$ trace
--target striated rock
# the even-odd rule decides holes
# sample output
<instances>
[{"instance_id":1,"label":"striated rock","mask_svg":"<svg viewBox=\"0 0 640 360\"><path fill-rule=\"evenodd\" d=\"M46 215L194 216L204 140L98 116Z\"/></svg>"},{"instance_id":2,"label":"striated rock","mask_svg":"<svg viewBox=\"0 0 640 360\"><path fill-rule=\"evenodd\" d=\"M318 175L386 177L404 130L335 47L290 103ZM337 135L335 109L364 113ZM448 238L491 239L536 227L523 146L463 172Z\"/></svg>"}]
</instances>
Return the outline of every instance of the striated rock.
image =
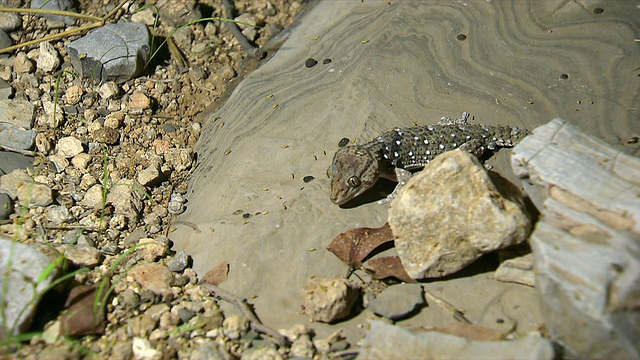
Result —
<instances>
[{"instance_id":1,"label":"striated rock","mask_svg":"<svg viewBox=\"0 0 640 360\"><path fill-rule=\"evenodd\" d=\"M515 148L512 157L512 166L517 175L532 182L527 189L531 196L543 201L540 208L543 214L530 240L535 260L536 282L546 327L553 340L563 345L571 357L588 358L640 358L640 348L640 245L640 159L618 151L598 139L587 135L560 119L556 119L534 130L533 134Z\"/></svg>"},{"instance_id":2,"label":"striated rock","mask_svg":"<svg viewBox=\"0 0 640 360\"><path fill-rule=\"evenodd\" d=\"M119 83L129 80L140 73L150 56L150 34L148 28L143 23L129 22L118 23L106 25L95 30L81 38L68 44L67 49L72 64L76 72L82 76L97 81L112 81Z\"/></svg>"},{"instance_id":3,"label":"striated rock","mask_svg":"<svg viewBox=\"0 0 640 360\"><path fill-rule=\"evenodd\" d=\"M359 295L358 291L351 282L340 275L332 279L327 279L310 277L301 291L303 312L313 321L326 322L333 322L348 316Z\"/></svg>"},{"instance_id":4,"label":"striated rock","mask_svg":"<svg viewBox=\"0 0 640 360\"><path fill-rule=\"evenodd\" d=\"M43 276L45 269L50 263L49 258L30 247L20 243L0 238L0 284L3 300L10 299L10 301L4 301L2 326L0 326L0 339L4 339L9 336L21 334L28 329L40 296L57 274L55 269L47 276Z\"/></svg>"},{"instance_id":5,"label":"striated rock","mask_svg":"<svg viewBox=\"0 0 640 360\"><path fill-rule=\"evenodd\" d=\"M503 193L507 191L506 197L497 189L476 157L460 149L456 149L438 156L408 182L391 206L388 219L395 237L395 245L404 267L412 278L417 279L440 277L456 272L477 259L483 254L526 241L532 224L515 190L503 188Z\"/></svg>"},{"instance_id":6,"label":"striated rock","mask_svg":"<svg viewBox=\"0 0 640 360\"><path fill-rule=\"evenodd\" d=\"M367 308L376 314L389 319L395 320L403 318L415 311L416 309L425 305L425 301L421 285L417 284L398 284L389 287L377 296L374 300L370 302Z\"/></svg>"},{"instance_id":7,"label":"striated rock","mask_svg":"<svg viewBox=\"0 0 640 360\"><path fill-rule=\"evenodd\" d=\"M465 338L433 331L415 333L401 327L375 320L371 320L370 327L359 353L357 359L460 359L517 359L521 358L532 359L554 359L554 351L551 342L538 335L531 335L512 341L472 341Z\"/></svg>"}]
</instances>

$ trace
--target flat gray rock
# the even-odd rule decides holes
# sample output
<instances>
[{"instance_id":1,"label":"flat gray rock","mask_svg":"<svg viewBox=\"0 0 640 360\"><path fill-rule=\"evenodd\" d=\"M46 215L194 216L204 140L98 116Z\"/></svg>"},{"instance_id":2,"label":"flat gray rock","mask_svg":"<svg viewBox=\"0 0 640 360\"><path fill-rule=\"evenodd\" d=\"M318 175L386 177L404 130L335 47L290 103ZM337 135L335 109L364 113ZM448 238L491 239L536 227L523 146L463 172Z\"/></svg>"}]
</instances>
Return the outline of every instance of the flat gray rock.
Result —
<instances>
[{"instance_id":1,"label":"flat gray rock","mask_svg":"<svg viewBox=\"0 0 640 360\"><path fill-rule=\"evenodd\" d=\"M131 22L129 23L119 23L106 25L97 29L77 40L70 43L67 48L73 66L76 72L82 76L97 81L108 81L123 82L141 73L150 55L150 34L145 24Z\"/></svg>"},{"instance_id":2,"label":"flat gray rock","mask_svg":"<svg viewBox=\"0 0 640 360\"><path fill-rule=\"evenodd\" d=\"M376 314L386 318L394 320L403 318L415 311L421 306L425 305L425 301L422 288L420 284L398 284L389 287L377 296L374 300L369 303L368 308Z\"/></svg>"},{"instance_id":3,"label":"flat gray rock","mask_svg":"<svg viewBox=\"0 0 640 360\"><path fill-rule=\"evenodd\" d=\"M0 327L0 338L5 340L8 336L21 334L28 329L35 309L42 295L56 274L55 270L38 282L39 278L50 262L47 257L30 247L8 239L0 239L0 285L2 301L6 307L3 310L3 322Z\"/></svg>"},{"instance_id":4,"label":"flat gray rock","mask_svg":"<svg viewBox=\"0 0 640 360\"><path fill-rule=\"evenodd\" d=\"M554 359L553 347L550 341L538 335L531 335L512 341L471 341L464 338L433 331L416 333L395 325L388 324L378 321L371 321L369 330L359 353L357 359L505 359Z\"/></svg>"},{"instance_id":5,"label":"flat gray rock","mask_svg":"<svg viewBox=\"0 0 640 360\"><path fill-rule=\"evenodd\" d=\"M540 296L545 325L554 340L565 346L571 356L583 358L640 358L640 297L640 203L640 159L613 149L605 143L558 119L537 129L514 149L512 160L515 171L522 177L530 180L544 197L542 216L530 240L535 260L536 285Z\"/></svg>"},{"instance_id":6,"label":"flat gray rock","mask_svg":"<svg viewBox=\"0 0 640 360\"><path fill-rule=\"evenodd\" d=\"M191 178L186 212L172 225L177 229L170 234L176 248L192 256L194 269L202 276L215 264L229 262L229 279L220 286L243 297L250 298L263 322L278 328L309 321L298 313L300 304L298 292L310 275L329 278L346 272L346 266L324 248L338 234L355 227L379 227L386 222L387 208L374 203L394 187L383 183L353 208L340 208L329 201L329 182L325 173L342 137L364 142L393 127L436 123L442 116L455 117L468 110L475 118L471 122L508 125L531 129L559 115L619 148L640 146L626 141L637 129L638 113L629 109L640 108L636 77L631 73L640 57L640 48L629 43L640 31L632 2L607 2L605 14L594 14L595 4L559 1L536 2L420 2L356 1L320 2L304 14L276 55L240 83L225 105L205 122L197 150L198 165ZM518 306L518 325L535 323L536 306L530 287L479 280L484 274L472 279L459 278L437 283L445 292L458 286L459 306L482 308L506 287L520 295L510 297ZM498 169L508 169L506 148L489 161ZM447 323L451 319L439 315L426 320L428 324ZM333 331L329 326L313 324L320 337ZM319 63L307 69L305 61L312 57ZM302 180L308 174L315 178L307 184ZM363 319L355 316L348 324L356 324ZM608 51L593 51L605 45Z\"/></svg>"}]
</instances>

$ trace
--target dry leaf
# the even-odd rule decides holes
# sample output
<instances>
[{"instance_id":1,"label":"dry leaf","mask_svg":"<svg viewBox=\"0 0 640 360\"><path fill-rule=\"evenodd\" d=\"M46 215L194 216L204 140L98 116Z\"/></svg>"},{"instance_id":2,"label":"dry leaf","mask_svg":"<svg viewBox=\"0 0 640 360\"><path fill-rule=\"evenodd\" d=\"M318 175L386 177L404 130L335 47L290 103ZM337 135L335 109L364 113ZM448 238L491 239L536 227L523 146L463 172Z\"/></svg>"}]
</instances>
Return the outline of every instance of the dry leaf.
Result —
<instances>
[{"instance_id":1,"label":"dry leaf","mask_svg":"<svg viewBox=\"0 0 640 360\"><path fill-rule=\"evenodd\" d=\"M378 279L384 279L390 277L394 277L402 281L409 283L414 283L417 281L410 277L404 268L399 257L397 256L386 256L382 257L374 258L367 262L367 270L371 272L374 277Z\"/></svg>"},{"instance_id":2,"label":"dry leaf","mask_svg":"<svg viewBox=\"0 0 640 360\"><path fill-rule=\"evenodd\" d=\"M336 236L326 248L330 251L345 263L351 267L361 267L364 260L375 250L381 246L388 243L393 242L394 238L388 223L379 228L358 228L349 230Z\"/></svg>"},{"instance_id":3,"label":"dry leaf","mask_svg":"<svg viewBox=\"0 0 640 360\"><path fill-rule=\"evenodd\" d=\"M206 282L217 286L226 281L228 277L229 265L227 262L222 262L209 270L201 280L202 282Z\"/></svg>"}]
</instances>

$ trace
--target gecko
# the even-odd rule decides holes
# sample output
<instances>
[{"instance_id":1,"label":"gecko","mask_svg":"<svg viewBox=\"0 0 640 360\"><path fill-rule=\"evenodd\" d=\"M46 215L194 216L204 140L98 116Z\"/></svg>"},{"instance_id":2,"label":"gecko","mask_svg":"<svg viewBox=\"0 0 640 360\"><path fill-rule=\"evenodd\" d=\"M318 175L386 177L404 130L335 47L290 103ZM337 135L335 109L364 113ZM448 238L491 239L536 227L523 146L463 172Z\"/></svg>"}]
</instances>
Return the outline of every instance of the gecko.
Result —
<instances>
[{"instance_id":1,"label":"gecko","mask_svg":"<svg viewBox=\"0 0 640 360\"><path fill-rule=\"evenodd\" d=\"M479 157L487 150L495 150L501 147L513 147L524 137L529 134L529 130L499 125L493 126L468 123L469 113L464 112L460 119L451 119L444 117L436 124L393 129L362 145L351 145L340 148L335 154L328 172L331 180L330 200L337 205L341 205L355 198L373 186L380 177L399 182L393 192L385 199L378 201L382 204L390 202L411 177L413 171L421 169L438 155L459 147Z\"/></svg>"}]
</instances>

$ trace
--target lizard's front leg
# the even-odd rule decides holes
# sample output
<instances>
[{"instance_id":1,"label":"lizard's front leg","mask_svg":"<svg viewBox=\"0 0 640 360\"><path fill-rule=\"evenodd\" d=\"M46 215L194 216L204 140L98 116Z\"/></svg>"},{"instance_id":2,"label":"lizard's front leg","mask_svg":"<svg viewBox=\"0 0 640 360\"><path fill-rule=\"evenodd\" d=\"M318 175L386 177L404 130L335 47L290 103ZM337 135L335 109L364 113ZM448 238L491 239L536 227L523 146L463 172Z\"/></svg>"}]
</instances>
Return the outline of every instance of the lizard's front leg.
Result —
<instances>
[{"instance_id":1,"label":"lizard's front leg","mask_svg":"<svg viewBox=\"0 0 640 360\"><path fill-rule=\"evenodd\" d=\"M399 168L395 168L395 177L398 183L392 193L390 194L384 199L379 200L377 204L387 204L391 202L399 193L401 189L409 180L412 176L412 173L410 171Z\"/></svg>"}]
</instances>

